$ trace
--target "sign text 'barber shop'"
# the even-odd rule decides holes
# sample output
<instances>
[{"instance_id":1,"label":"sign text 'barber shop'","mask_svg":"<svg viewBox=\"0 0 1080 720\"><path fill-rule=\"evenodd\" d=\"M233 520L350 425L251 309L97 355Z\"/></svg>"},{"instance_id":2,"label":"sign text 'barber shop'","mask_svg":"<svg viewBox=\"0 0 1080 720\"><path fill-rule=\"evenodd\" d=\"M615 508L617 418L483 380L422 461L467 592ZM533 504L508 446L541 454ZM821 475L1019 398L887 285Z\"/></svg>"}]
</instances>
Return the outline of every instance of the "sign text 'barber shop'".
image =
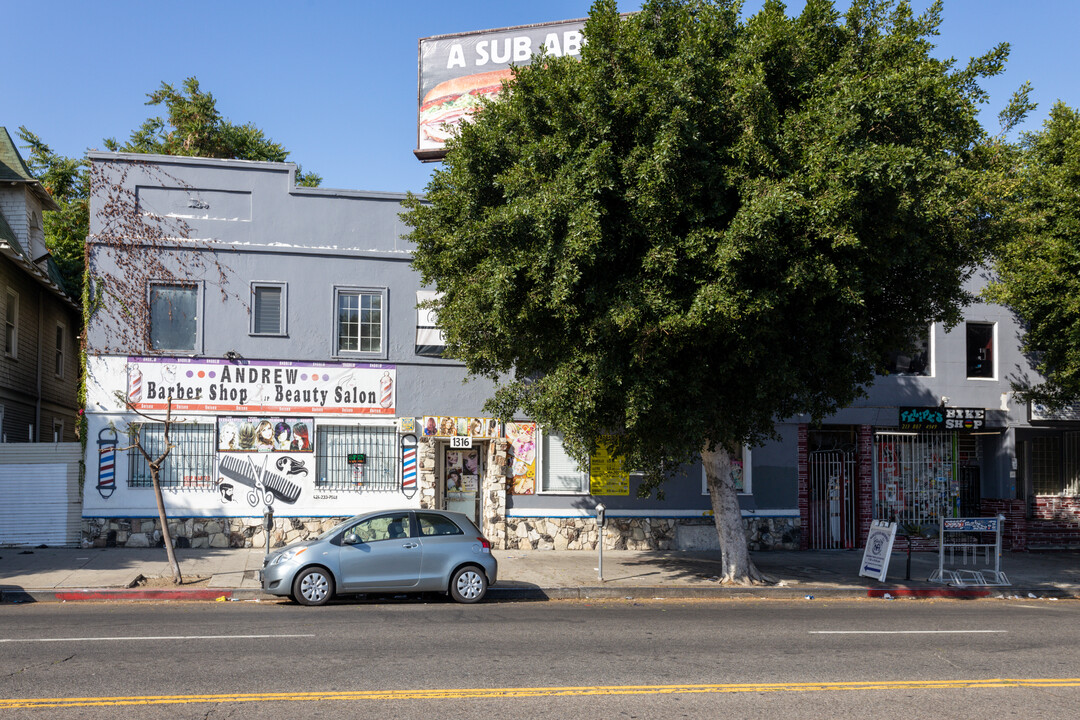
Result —
<instances>
[{"instance_id":1,"label":"sign text 'barber shop'","mask_svg":"<svg viewBox=\"0 0 1080 720\"><path fill-rule=\"evenodd\" d=\"M391 415L395 414L396 370L394 365L349 363L308 363L285 361L235 361L211 359L159 358L130 357L127 363L127 402L135 408L142 410L162 410L171 400L174 411L213 412L231 411Z\"/></svg>"}]
</instances>

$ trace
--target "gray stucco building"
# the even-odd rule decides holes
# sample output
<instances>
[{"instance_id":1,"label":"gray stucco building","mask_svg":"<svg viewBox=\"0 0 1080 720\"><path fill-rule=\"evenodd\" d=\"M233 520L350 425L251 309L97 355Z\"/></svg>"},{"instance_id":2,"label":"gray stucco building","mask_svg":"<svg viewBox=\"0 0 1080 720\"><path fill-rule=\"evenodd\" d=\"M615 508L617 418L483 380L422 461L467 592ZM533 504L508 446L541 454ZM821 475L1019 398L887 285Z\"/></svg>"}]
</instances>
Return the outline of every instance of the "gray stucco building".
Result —
<instances>
[{"instance_id":1,"label":"gray stucco building","mask_svg":"<svg viewBox=\"0 0 1080 720\"><path fill-rule=\"evenodd\" d=\"M399 214L402 194L295 187L293 165L91 152L95 183L88 243L93 305L87 330L87 473L84 500L84 540L90 543L132 545L156 543L155 508L146 460L127 446L131 424L141 424L142 445L156 452L164 448L163 427L139 414L177 416L161 478L178 545L261 545L263 513L273 508L275 542L287 542L317 532L333 519L372 509L406 506L456 508L472 515L497 548L595 548L599 536L593 516L598 500L608 506L607 546L637 548L706 548L716 543L701 466L688 467L667 486L664 499L636 497L636 477L600 478L578 470L563 453L558 437L524 418L503 425L484 415L483 403L491 389L484 381L467 380L462 364L440 357L437 327L419 303L430 296L410 266L411 252ZM1003 309L978 304L969 310L967 323L948 332L936 326L894 360L894 373L879 380L866 399L814 429L799 417L779 423L780 440L743 452L741 502L752 548L858 547L871 518L931 521L942 514L1006 512L1012 522L1028 522L1047 458L1044 438L1073 443L1073 432L1053 421L1043 426L1009 395L1009 377L1027 367L1015 348L1016 324ZM1075 482L1059 464L1060 498Z\"/></svg>"}]
</instances>

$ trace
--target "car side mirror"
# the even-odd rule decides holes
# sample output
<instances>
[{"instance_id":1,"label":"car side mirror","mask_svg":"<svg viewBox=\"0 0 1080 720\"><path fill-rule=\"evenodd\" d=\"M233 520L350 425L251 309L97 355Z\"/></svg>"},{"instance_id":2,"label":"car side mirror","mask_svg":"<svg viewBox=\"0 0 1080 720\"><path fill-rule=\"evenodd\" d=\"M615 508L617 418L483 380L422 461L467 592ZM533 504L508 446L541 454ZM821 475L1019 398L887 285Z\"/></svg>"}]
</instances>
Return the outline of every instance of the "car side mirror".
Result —
<instances>
[{"instance_id":1,"label":"car side mirror","mask_svg":"<svg viewBox=\"0 0 1080 720\"><path fill-rule=\"evenodd\" d=\"M351 532L347 532L344 537L344 543L347 545L351 545L360 544L362 541L358 534Z\"/></svg>"}]
</instances>

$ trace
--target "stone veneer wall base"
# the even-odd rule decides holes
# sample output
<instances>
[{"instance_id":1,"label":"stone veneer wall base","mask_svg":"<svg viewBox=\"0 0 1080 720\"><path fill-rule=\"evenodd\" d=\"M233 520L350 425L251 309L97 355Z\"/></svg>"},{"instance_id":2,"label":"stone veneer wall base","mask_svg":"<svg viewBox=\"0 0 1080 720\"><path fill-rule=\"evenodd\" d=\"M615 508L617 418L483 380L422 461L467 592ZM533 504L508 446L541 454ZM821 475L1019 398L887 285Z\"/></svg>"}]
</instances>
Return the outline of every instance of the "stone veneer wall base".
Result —
<instances>
[{"instance_id":1,"label":"stone veneer wall base","mask_svg":"<svg viewBox=\"0 0 1080 720\"><path fill-rule=\"evenodd\" d=\"M597 525L592 518L489 518L485 524L497 549L568 550L595 550L599 541ZM261 518L178 518L169 518L170 533L176 548L265 548L266 537ZM711 519L612 518L604 531L604 548L614 550L678 550L677 527L689 525L713 527ZM84 518L82 528L83 547L161 547L162 539L160 521L153 518ZM750 550L791 550L799 548L800 532L798 518L743 518ZM270 538L272 549L315 537L343 521L345 517L329 518L276 518Z\"/></svg>"}]
</instances>

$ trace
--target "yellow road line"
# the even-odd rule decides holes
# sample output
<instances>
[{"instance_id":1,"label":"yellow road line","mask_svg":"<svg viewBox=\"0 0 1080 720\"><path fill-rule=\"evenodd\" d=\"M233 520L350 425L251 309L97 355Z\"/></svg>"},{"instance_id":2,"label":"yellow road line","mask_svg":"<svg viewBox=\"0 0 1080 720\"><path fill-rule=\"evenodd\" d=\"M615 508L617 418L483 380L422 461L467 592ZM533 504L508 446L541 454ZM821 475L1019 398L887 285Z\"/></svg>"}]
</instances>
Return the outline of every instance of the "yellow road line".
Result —
<instances>
[{"instance_id":1,"label":"yellow road line","mask_svg":"<svg viewBox=\"0 0 1080 720\"><path fill-rule=\"evenodd\" d=\"M430 700L557 697L620 695L655 695L678 694L792 692L865 690L930 690L1022 688L1080 687L1080 678L1012 679L1003 678L976 680L929 680L849 682L713 684L506 688L390 690L380 691L330 691L279 693L247 693L149 696L0 699L0 710L36 708L58 708L207 703L287 702L405 700Z\"/></svg>"}]
</instances>

